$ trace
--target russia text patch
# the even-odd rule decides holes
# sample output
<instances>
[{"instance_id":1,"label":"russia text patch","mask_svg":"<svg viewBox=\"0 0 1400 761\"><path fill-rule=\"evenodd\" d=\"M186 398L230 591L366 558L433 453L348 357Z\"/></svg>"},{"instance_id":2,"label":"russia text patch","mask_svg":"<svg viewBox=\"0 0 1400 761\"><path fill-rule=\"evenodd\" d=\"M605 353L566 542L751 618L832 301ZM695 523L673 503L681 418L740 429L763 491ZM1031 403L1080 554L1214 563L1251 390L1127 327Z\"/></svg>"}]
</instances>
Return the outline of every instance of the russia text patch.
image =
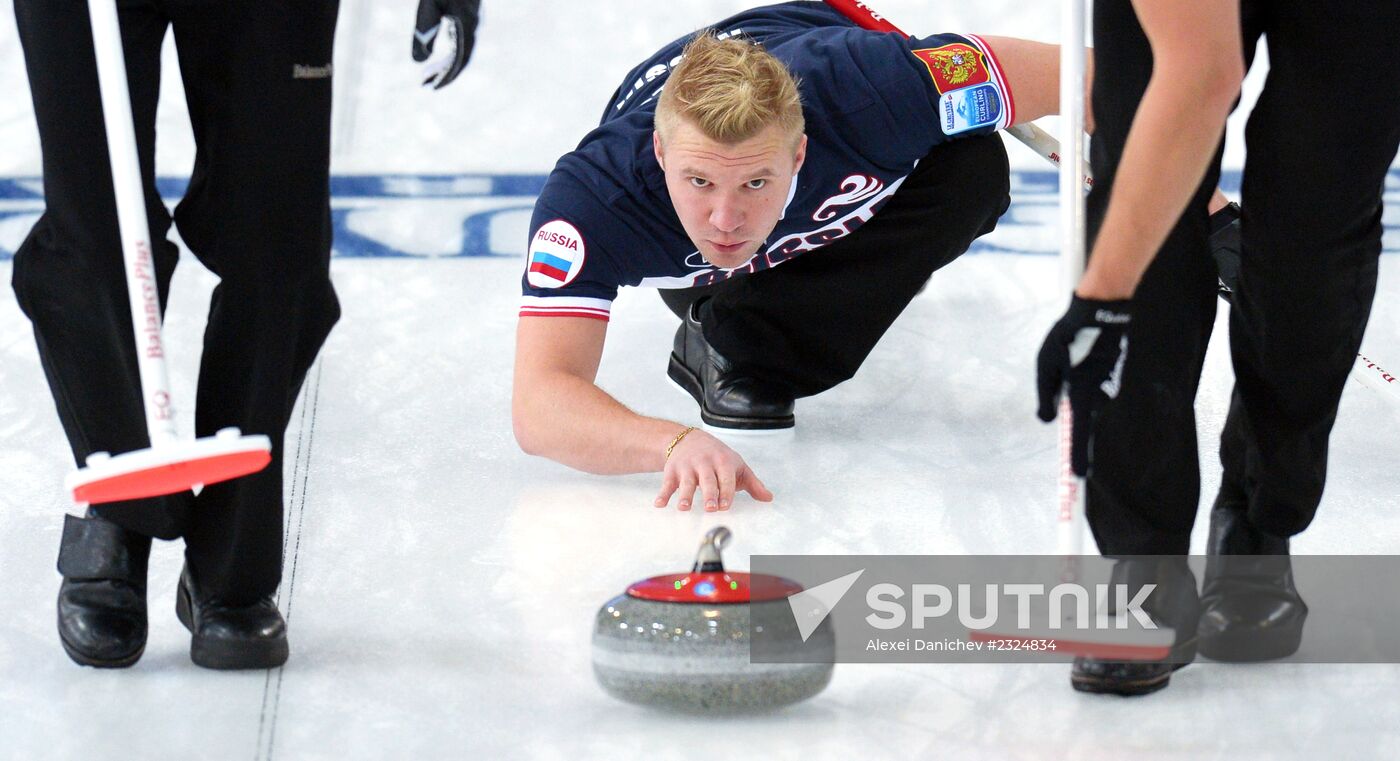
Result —
<instances>
[{"instance_id":1,"label":"russia text patch","mask_svg":"<svg viewBox=\"0 0 1400 761\"><path fill-rule=\"evenodd\" d=\"M556 219L540 227L531 242L527 280L530 285L537 288L556 288L564 286L576 278L581 271L585 260L585 243L579 231L566 221Z\"/></svg>"}]
</instances>

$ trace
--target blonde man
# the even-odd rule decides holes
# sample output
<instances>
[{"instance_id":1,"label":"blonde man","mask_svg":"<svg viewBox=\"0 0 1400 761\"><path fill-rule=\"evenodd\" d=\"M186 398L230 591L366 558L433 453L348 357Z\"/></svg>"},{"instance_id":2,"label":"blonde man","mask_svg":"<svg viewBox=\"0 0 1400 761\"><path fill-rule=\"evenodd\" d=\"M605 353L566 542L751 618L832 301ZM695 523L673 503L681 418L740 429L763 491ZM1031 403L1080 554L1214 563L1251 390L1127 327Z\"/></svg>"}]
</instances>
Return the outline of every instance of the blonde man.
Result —
<instances>
[{"instance_id":1,"label":"blonde man","mask_svg":"<svg viewBox=\"0 0 1400 761\"><path fill-rule=\"evenodd\" d=\"M718 23L713 30L669 44L633 71L615 94L598 128L559 161L540 195L534 214L517 342L513 414L516 437L524 450L592 473L664 472L656 506L689 509L698 489L705 510L728 510L738 490L766 502L772 495L739 454L702 429L634 413L594 385L612 301L620 286L655 286L681 319L668 374L697 400L702 421L712 428L759 430L792 427L794 398L819 393L851 377L878 340L934 271L963 253L975 238L991 230L1009 202L1007 160L995 131L1054 112L1057 105L1057 48L1019 40L948 34L915 39L864 31L821 3L797 2L754 9Z\"/></svg>"}]
</instances>

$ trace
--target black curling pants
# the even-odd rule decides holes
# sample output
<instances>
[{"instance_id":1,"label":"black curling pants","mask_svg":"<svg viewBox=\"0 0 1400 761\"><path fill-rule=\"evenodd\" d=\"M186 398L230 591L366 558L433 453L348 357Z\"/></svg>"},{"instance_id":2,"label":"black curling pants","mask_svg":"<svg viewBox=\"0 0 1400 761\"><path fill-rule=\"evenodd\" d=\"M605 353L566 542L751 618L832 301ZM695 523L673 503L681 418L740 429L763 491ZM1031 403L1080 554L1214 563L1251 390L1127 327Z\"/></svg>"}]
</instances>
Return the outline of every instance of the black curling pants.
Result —
<instances>
[{"instance_id":1,"label":"black curling pants","mask_svg":"<svg viewBox=\"0 0 1400 761\"><path fill-rule=\"evenodd\" d=\"M1269 47L1270 69L1262 94L1248 120L1242 202L1244 211L1241 273L1231 312L1230 337L1236 384L1221 444L1224 496L1245 501L1252 524L1279 537L1299 533L1312 521L1325 483L1328 440L1344 384L1364 332L1375 290L1381 231L1381 196L1384 177L1400 143L1400 7L1393 3L1317 3L1306 0L1245 1L1242 5L1244 47L1249 59L1262 34ZM1094 468L1089 480L1087 517L1103 554L1185 554L1199 501L1199 475L1193 403L1215 311L1215 273L1207 245L1207 200L1219 174L1218 159L1138 288L1122 395L1101 414L1095 432ZM1090 149L1097 183L1088 203L1091 236L1101 224L1131 121L1151 73L1152 54L1129 0L1099 0L1094 8L1096 75L1093 98L1097 129Z\"/></svg>"},{"instance_id":2,"label":"black curling pants","mask_svg":"<svg viewBox=\"0 0 1400 761\"><path fill-rule=\"evenodd\" d=\"M273 461L260 473L185 494L99 506L98 513L132 531L164 538L185 537L187 560L208 592L231 603L249 602L276 590L281 572L283 434L305 375L340 312L328 274L331 237L328 179L332 44L337 11L336 0L283 3L199 0L120 0L118 6L161 301L164 305L179 252L166 238L173 219L154 189L154 148L161 45L167 29L173 27L197 150L188 191L172 216L183 238L200 261L221 279L212 297L194 404L195 432L203 437L229 426L271 437ZM92 451L123 452L148 447L90 28L85 0L16 0L15 7L42 145L46 210L16 254L13 283L19 305L33 323L39 354L74 456L80 465Z\"/></svg>"},{"instance_id":3,"label":"black curling pants","mask_svg":"<svg viewBox=\"0 0 1400 761\"><path fill-rule=\"evenodd\" d=\"M696 299L705 298L699 309L706 340L740 371L789 387L797 397L818 394L852 377L873 348L933 272L962 255L976 238L991 231L1009 205L1009 168L1001 136L994 135L948 141L931 150L881 210L852 234L772 268L702 287L660 290L664 302L680 317Z\"/></svg>"}]
</instances>

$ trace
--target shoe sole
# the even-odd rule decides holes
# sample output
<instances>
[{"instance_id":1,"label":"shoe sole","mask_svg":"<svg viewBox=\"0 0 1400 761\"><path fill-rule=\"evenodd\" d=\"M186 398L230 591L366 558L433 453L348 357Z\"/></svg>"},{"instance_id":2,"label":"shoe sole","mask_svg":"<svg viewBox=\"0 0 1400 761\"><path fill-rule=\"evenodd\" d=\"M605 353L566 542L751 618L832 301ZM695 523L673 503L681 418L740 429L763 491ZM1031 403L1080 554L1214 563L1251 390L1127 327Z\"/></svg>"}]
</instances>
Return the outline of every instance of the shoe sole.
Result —
<instances>
[{"instance_id":1,"label":"shoe sole","mask_svg":"<svg viewBox=\"0 0 1400 761\"><path fill-rule=\"evenodd\" d=\"M67 655L78 665L96 668L110 669L127 668L137 663L144 653L145 642L133 654L116 659L102 659L94 658L84 653L69 642L60 632L60 641Z\"/></svg>"},{"instance_id":2,"label":"shoe sole","mask_svg":"<svg viewBox=\"0 0 1400 761\"><path fill-rule=\"evenodd\" d=\"M178 588L176 611L178 619L192 635L190 658L196 665L213 670L255 670L275 668L284 665L289 656L289 645L285 638L275 640L235 641L213 640L194 634L190 600L186 588L182 585Z\"/></svg>"},{"instance_id":3,"label":"shoe sole","mask_svg":"<svg viewBox=\"0 0 1400 761\"><path fill-rule=\"evenodd\" d=\"M1071 683L1075 691L1093 694L1110 694L1125 697L1134 697L1153 693L1164 688L1169 684L1172 674L1188 664L1175 664L1172 670L1158 677L1134 681L1110 680L1093 677L1071 674Z\"/></svg>"},{"instance_id":4,"label":"shoe sole","mask_svg":"<svg viewBox=\"0 0 1400 761\"><path fill-rule=\"evenodd\" d=\"M698 377L694 375L673 352L670 356L667 375L674 385L693 399L699 405L701 420L708 428L728 433L754 433L759 434L792 430L795 425L795 416L791 415L775 418L733 417L713 414L704 405L702 387Z\"/></svg>"},{"instance_id":5,"label":"shoe sole","mask_svg":"<svg viewBox=\"0 0 1400 761\"><path fill-rule=\"evenodd\" d=\"M1249 663L1283 659L1296 653L1302 643L1303 625L1263 634L1256 630L1246 630L1199 637L1199 652L1212 660L1220 662Z\"/></svg>"}]
</instances>

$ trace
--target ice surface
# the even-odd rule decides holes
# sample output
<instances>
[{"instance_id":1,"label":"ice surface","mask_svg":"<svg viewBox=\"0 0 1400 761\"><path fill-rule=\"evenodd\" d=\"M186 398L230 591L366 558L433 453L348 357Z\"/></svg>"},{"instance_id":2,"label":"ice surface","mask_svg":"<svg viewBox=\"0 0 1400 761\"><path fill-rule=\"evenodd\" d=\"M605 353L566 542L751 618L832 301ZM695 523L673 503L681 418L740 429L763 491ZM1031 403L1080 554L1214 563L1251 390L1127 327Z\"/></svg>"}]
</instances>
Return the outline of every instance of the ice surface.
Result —
<instances>
[{"instance_id":1,"label":"ice surface","mask_svg":"<svg viewBox=\"0 0 1400 761\"><path fill-rule=\"evenodd\" d=\"M348 193L336 199L346 229L381 247L340 244L332 272L346 312L309 377L287 437L287 552L279 602L291 625L292 660L283 670L238 674L204 672L188 662L188 637L172 614L179 545L159 544L151 564L151 641L134 669L108 673L73 666L54 633L55 559L65 504L60 485L71 464L25 321L7 288L0 296L0 612L0 757L32 759L99 758L831 758L1146 759L1370 757L1400 745L1400 667L1193 664L1165 692L1140 700L1093 698L1070 692L1066 666L839 666L826 693L782 713L719 721L655 713L611 700L592 682L587 638L596 607L637 578L686 566L703 531L723 521L736 535L726 557L737 568L755 553L1041 553L1053 550L1054 431L1033 421L1032 358L1045 329L1062 309L1052 257L1054 226L1031 175L1021 175L1016 208L984 249L945 268L896 324L854 381L799 405L795 437L739 445L778 498L768 506L744 498L724 517L651 508L657 476L592 477L519 453L510 435L508 397L519 271L508 233L488 226L482 256L460 257L472 210L517 207L525 196L480 197L476 179L445 188L400 187L435 199ZM459 82L436 94L419 90L408 54L412 4L344 0L337 57L336 170L339 174L541 173L586 130L625 69L663 40L743 7L732 2L487 3L478 56ZM1294 545L1304 554L1400 552L1399 415L1361 385L1348 384L1334 436L1329 485L1317 522ZM637 411L688 422L695 406L663 381L673 320L652 292L627 290L616 306L599 383ZM890 0L879 7L909 30L955 29L1046 38L1056 30L1054 3L927 4ZM0 179L35 177L40 165L9 2L2 3L0 36ZM173 391L188 426L200 335L213 278L188 256L177 273L167 327ZM1222 313L1198 402L1206 500L1219 482L1213 454L1231 384ZM1400 363L1400 256L1387 254L1365 348L1383 362ZM193 156L172 61L160 117L161 175L179 177ZM0 199L0 248L14 245L32 221L33 200ZM1012 149L1018 168L1041 169L1029 152ZM1400 182L1391 181L1392 226Z\"/></svg>"}]
</instances>

